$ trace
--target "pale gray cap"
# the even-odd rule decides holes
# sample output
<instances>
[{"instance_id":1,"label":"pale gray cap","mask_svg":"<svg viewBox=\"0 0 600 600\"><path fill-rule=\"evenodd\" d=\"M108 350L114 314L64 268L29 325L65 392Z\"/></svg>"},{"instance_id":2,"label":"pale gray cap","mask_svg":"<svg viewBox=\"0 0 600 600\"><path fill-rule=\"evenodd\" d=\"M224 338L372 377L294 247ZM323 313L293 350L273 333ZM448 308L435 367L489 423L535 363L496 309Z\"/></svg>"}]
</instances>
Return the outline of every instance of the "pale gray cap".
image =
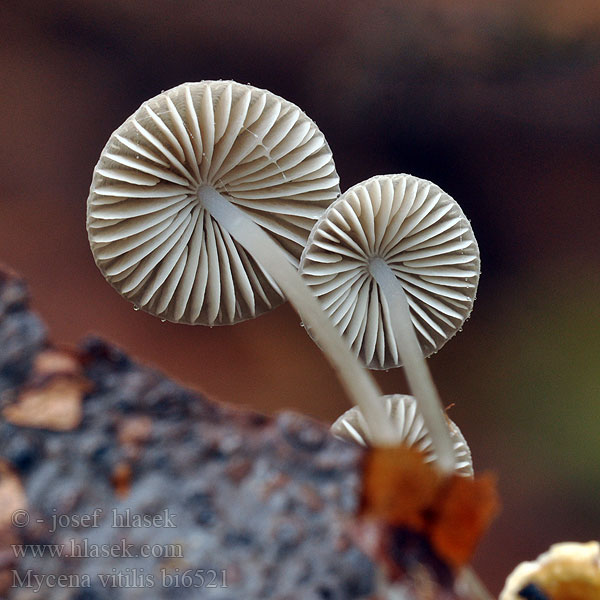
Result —
<instances>
[{"instance_id":1,"label":"pale gray cap","mask_svg":"<svg viewBox=\"0 0 600 600\"><path fill-rule=\"evenodd\" d=\"M426 462L435 462L436 456L431 437L419 412L417 400L411 395L394 394L385 396L381 398L390 421L395 438L392 442L402 444L419 451L424 454ZM368 425L362 413L358 407L353 407L347 411L336 420L331 427L332 434L339 438L354 442L364 446L370 446L372 439ZM471 453L466 441L457 425L446 417L451 439L453 444L455 460L455 473L462 476L473 477L473 467Z\"/></svg>"},{"instance_id":2,"label":"pale gray cap","mask_svg":"<svg viewBox=\"0 0 600 600\"><path fill-rule=\"evenodd\" d=\"M387 303L369 269L370 260L382 258L393 272L406 294L413 323L424 356L429 356L443 346L462 326L472 309L480 272L479 250L470 224L457 202L432 182L406 174L373 177L352 187L331 204L315 225L301 259L300 271L304 279L348 344L370 369L384 369L401 365L399 352L392 330Z\"/></svg>"},{"instance_id":3,"label":"pale gray cap","mask_svg":"<svg viewBox=\"0 0 600 600\"><path fill-rule=\"evenodd\" d=\"M182 84L147 101L112 134L95 168L88 201L87 228L91 247L97 266L115 289L139 308L170 321L195 324L230 324L262 314L285 300L273 278L203 209L196 195L199 186L209 185L244 211L277 241L296 267L312 225L339 193L339 181L329 146L314 122L295 105L265 90L231 81L205 81Z\"/></svg>"}]
</instances>

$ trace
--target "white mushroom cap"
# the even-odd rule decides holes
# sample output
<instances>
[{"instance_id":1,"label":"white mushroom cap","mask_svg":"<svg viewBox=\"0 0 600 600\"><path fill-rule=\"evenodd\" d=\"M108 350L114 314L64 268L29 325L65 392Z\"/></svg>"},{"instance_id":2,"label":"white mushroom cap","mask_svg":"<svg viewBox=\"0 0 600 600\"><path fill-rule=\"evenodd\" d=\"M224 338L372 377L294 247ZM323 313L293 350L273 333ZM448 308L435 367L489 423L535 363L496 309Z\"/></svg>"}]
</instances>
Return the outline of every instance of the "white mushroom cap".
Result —
<instances>
[{"instance_id":1,"label":"white mushroom cap","mask_svg":"<svg viewBox=\"0 0 600 600\"><path fill-rule=\"evenodd\" d=\"M208 185L249 215L278 241L295 266L314 222L339 194L338 178L329 147L316 125L295 105L267 91L225 80L183 84L146 101L110 138L95 169L88 199L87 226L91 248L100 271L117 291L140 308L169 321L197 324L229 324L256 316L285 301L279 287L243 247L206 212L198 198L198 189Z\"/></svg>"},{"instance_id":2,"label":"white mushroom cap","mask_svg":"<svg viewBox=\"0 0 600 600\"><path fill-rule=\"evenodd\" d=\"M437 460L431 437L419 412L417 400L413 396L396 394L382 397L395 437L394 442L416 449L424 454L426 462L433 462ZM359 408L353 407L338 418L331 427L331 432L337 437L366 446L370 445L372 441L368 426ZM453 445L455 461L454 472L460 476L473 477L473 469L471 453L466 441L457 425L446 417L446 421Z\"/></svg>"},{"instance_id":3,"label":"white mushroom cap","mask_svg":"<svg viewBox=\"0 0 600 600\"><path fill-rule=\"evenodd\" d=\"M388 304L369 270L371 261L379 257L390 267L406 294L414 327L424 356L434 353L459 330L471 311L477 287L480 269L479 250L471 227L460 207L451 197L431 182L407 174L375 176L351 188L331 204L315 225L301 259L301 273L329 316L355 352L369 368L382 369L400 365L400 357L390 321Z\"/></svg>"}]
</instances>

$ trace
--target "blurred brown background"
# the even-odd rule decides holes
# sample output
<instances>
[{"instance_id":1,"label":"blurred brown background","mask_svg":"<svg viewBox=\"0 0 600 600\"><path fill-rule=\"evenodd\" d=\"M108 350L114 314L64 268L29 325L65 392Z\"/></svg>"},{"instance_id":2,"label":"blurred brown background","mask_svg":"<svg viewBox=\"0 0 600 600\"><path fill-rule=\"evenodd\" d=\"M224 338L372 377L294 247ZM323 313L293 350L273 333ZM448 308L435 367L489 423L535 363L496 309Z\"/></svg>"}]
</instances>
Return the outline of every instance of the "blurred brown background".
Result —
<instances>
[{"instance_id":1,"label":"blurred brown background","mask_svg":"<svg viewBox=\"0 0 600 600\"><path fill-rule=\"evenodd\" d=\"M600 3L593 1L526 0L302 1L295 0L211 1L48 0L41 2L3 0L0 6L2 110L0 148L0 259L28 278L37 310L43 314L57 343L74 344L90 331L105 336L141 359L213 397L267 411L292 408L331 422L348 404L331 371L288 307L231 328L176 327L134 310L103 281L89 253L85 229L85 206L92 170L109 135L143 100L184 81L229 78L263 87L298 104L317 122L331 145L344 189L374 174L409 172L436 182L459 201L473 225L482 253L483 272L473 316L458 336L429 361L442 396L471 444L477 468L497 471L505 509L477 554L476 567L495 592L517 561L536 556L554 541L600 538L600 240ZM401 371L376 375L386 393L407 391Z\"/></svg>"}]
</instances>

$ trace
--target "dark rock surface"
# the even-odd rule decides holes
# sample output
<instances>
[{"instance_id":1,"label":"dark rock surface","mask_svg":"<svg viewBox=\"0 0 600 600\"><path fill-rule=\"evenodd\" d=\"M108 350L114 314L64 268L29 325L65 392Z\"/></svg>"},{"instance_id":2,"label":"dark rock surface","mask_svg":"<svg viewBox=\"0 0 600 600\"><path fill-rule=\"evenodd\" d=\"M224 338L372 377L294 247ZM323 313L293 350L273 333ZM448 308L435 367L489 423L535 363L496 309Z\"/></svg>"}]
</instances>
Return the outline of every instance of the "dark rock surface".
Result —
<instances>
[{"instance_id":1,"label":"dark rock surface","mask_svg":"<svg viewBox=\"0 0 600 600\"><path fill-rule=\"evenodd\" d=\"M8 272L0 270L0 393L10 388L14 388L22 384L31 368L34 357L43 349L47 342L45 328L40 319L27 309L28 299L26 286L24 282Z\"/></svg>"},{"instance_id":2,"label":"dark rock surface","mask_svg":"<svg viewBox=\"0 0 600 600\"><path fill-rule=\"evenodd\" d=\"M0 461L16 478L26 496L26 513L19 513L14 524L14 509L0 508L0 554L5 598L14 599L77 600L185 598L244 599L347 599L367 597L374 587L374 565L350 540L343 525L358 503L358 467L362 452L329 436L325 426L290 412L271 418L221 405L183 388L153 370L140 366L114 347L96 338L83 343L77 358L92 391L83 396L81 424L67 431L13 425L3 417L0 422ZM18 401L21 388L32 385L31 367L48 344L43 323L27 309L27 295L22 281L0 273L0 410ZM5 473L0 479L0 497L11 481Z\"/></svg>"}]
</instances>

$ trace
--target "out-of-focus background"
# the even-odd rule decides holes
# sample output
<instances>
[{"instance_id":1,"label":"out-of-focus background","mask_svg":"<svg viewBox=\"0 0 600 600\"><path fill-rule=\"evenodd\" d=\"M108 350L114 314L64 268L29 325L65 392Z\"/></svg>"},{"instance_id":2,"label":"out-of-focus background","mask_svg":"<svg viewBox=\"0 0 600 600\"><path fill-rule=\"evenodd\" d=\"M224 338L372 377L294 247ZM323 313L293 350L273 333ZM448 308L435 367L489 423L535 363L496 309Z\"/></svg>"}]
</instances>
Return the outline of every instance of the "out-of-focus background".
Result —
<instances>
[{"instance_id":1,"label":"out-of-focus background","mask_svg":"<svg viewBox=\"0 0 600 600\"><path fill-rule=\"evenodd\" d=\"M434 181L459 201L479 238L483 271L473 315L460 334L429 361L441 394L470 443L477 469L493 469L498 475L504 509L476 556L475 566L495 593L517 561L534 557L555 541L600 538L600 4L595 0L411 0L339 1L257 0L250 2L87 0L3 1L0 8L2 107L0 149L0 260L25 276L56 343L74 344L91 331L112 340L141 360L216 398L269 412L289 407L329 422L349 406L334 375L286 305L254 321L223 328L176 326L135 311L104 282L89 252L85 228L85 207L92 170L108 137L144 100L184 81L230 78L265 88L299 105L317 122L333 150L343 190L375 174L408 172ZM401 371L376 374L386 393L408 391Z\"/></svg>"}]
</instances>

